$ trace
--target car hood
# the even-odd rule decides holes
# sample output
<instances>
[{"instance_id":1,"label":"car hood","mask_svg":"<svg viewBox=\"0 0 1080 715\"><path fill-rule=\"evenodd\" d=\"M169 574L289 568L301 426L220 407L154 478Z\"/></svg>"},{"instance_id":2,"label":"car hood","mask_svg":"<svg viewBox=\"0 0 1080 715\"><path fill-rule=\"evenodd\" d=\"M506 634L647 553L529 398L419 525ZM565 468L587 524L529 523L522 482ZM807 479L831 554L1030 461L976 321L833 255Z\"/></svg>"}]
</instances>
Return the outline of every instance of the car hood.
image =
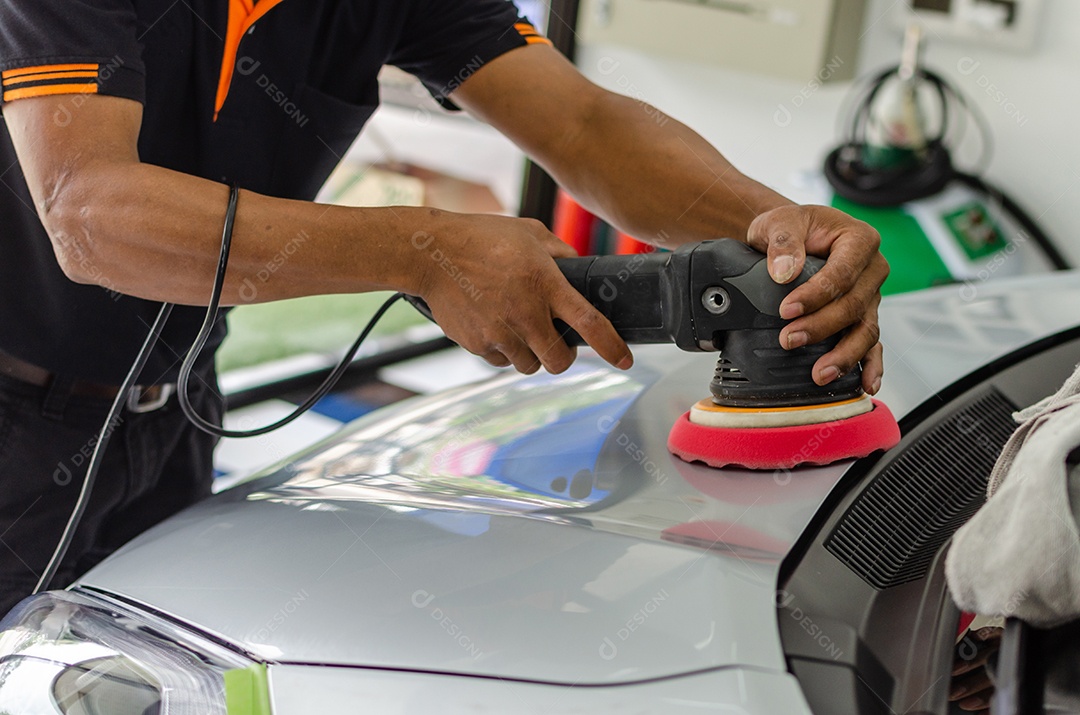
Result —
<instances>
[{"instance_id":1,"label":"car hood","mask_svg":"<svg viewBox=\"0 0 1080 715\"><path fill-rule=\"evenodd\" d=\"M716 357L682 353L669 345L636 349L636 367L621 373L586 355L565 375L505 376L379 410L247 484L198 505L146 533L84 577L81 583L151 607L276 663L348 665L571 684L620 684L731 666L785 672L775 609L779 564L851 463L762 473L687 464L669 455L665 441L673 421L706 393ZM888 378L881 396L899 419L940 389L997 356L1078 322L1069 307L1080 305L1077 273L992 284L966 284L887 300L881 309Z\"/></svg>"}]
</instances>

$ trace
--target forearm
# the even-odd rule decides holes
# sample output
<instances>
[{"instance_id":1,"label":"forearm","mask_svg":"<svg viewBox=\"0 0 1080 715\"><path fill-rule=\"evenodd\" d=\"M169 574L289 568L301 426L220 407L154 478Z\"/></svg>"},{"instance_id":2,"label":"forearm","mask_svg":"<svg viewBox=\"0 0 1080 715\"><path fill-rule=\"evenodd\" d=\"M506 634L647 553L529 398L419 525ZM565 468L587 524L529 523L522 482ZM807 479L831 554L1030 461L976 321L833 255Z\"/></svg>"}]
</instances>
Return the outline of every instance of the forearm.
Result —
<instances>
[{"instance_id":1,"label":"forearm","mask_svg":"<svg viewBox=\"0 0 1080 715\"><path fill-rule=\"evenodd\" d=\"M585 206L633 236L656 243L680 243L724 236L745 240L750 223L757 215L792 202L738 172L722 155L686 126L639 101L606 91L585 79L568 60L550 47L536 45L507 53L472 75L454 94L455 102L508 136Z\"/></svg>"},{"instance_id":2,"label":"forearm","mask_svg":"<svg viewBox=\"0 0 1080 715\"><path fill-rule=\"evenodd\" d=\"M323 293L346 293L380 289L399 290L423 297L450 338L495 365L513 365L523 372L532 372L543 365L555 373L568 368L575 354L560 337L551 319L558 318L575 330L609 362L624 369L633 363L626 345L603 315L567 283L552 258L569 256L573 252L538 221L500 216L457 214L426 208L347 208L271 198L246 191L241 193L223 302L235 304ZM223 185L139 162L138 139L142 121L142 105L127 99L99 95L87 99L70 123L51 122L62 99L48 95L6 103L2 110L37 212L53 244L61 267L73 279L150 299L198 305L207 303L217 265L228 190Z\"/></svg>"},{"instance_id":3,"label":"forearm","mask_svg":"<svg viewBox=\"0 0 1080 715\"><path fill-rule=\"evenodd\" d=\"M583 130L573 133L573 146L561 155L572 159L552 161L550 167L557 180L583 204L629 234L654 243L669 242L675 244L724 236L745 239L748 227L757 215L793 202L741 173L704 139L683 124L631 98L600 91L583 117Z\"/></svg>"},{"instance_id":4,"label":"forearm","mask_svg":"<svg viewBox=\"0 0 1080 715\"><path fill-rule=\"evenodd\" d=\"M181 304L206 305L217 266L228 189L220 184L146 164L120 163L82 169L68 182L42 214L63 268L74 280L100 284L122 293ZM348 293L375 290L416 290L419 286L417 251L409 238L433 219L428 210L409 208L348 208L272 198L243 190L240 197L222 303L261 302L322 293Z\"/></svg>"}]
</instances>

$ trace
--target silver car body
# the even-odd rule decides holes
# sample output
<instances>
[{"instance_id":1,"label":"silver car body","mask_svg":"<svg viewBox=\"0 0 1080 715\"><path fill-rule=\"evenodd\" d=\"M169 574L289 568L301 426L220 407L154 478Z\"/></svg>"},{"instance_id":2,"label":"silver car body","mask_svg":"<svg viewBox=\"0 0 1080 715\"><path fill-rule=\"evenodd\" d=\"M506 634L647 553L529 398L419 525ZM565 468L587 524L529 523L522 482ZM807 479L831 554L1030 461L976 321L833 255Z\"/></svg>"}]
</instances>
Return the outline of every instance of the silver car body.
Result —
<instances>
[{"instance_id":1,"label":"silver car body","mask_svg":"<svg viewBox=\"0 0 1080 715\"><path fill-rule=\"evenodd\" d=\"M186 511L142 536L84 577L77 587L118 596L266 660L275 714L316 715L362 703L374 712L669 713L809 713L798 683L786 667L776 617L778 566L851 462L795 471L761 472L690 465L670 456L665 444L672 422L706 391L716 356L659 346L636 349L637 365L623 374L586 355L565 375L505 376L379 410L251 482ZM887 299L881 308L887 375L880 397L899 419L943 388L997 356L1080 322L1080 275L1069 273L997 283L972 283Z\"/></svg>"}]
</instances>

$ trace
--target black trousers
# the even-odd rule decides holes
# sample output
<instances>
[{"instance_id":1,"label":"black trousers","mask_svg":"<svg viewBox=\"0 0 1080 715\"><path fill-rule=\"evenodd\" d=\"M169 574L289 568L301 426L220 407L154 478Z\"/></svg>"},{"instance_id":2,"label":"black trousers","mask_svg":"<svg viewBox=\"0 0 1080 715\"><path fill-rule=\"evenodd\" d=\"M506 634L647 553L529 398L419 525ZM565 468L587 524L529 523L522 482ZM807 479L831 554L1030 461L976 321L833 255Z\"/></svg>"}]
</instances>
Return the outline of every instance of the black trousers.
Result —
<instances>
[{"instance_id":1,"label":"black trousers","mask_svg":"<svg viewBox=\"0 0 1080 715\"><path fill-rule=\"evenodd\" d=\"M51 557L76 502L91 453L110 406L109 400L66 395L60 388L41 388L0 375L0 617L31 592ZM125 411L113 432L87 509L52 587L61 589L139 533L211 493L213 450L217 439L198 430L186 420L174 395L162 408L138 415ZM201 389L192 400L201 415L219 424L224 409L219 397ZM213 384L213 375L203 377Z\"/></svg>"}]
</instances>

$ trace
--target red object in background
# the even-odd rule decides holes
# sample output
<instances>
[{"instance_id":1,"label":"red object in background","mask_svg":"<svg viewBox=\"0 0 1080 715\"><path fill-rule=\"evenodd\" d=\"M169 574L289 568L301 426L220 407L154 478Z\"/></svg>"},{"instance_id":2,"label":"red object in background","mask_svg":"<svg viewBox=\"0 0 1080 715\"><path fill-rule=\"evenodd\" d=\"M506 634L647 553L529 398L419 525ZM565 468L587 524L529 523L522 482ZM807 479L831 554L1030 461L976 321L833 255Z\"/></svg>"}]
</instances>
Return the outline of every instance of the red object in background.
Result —
<instances>
[{"instance_id":1,"label":"red object in background","mask_svg":"<svg viewBox=\"0 0 1080 715\"><path fill-rule=\"evenodd\" d=\"M553 233L583 256L593 254L592 236L599 219L581 206L568 194L560 189L557 194L553 224Z\"/></svg>"},{"instance_id":2,"label":"red object in background","mask_svg":"<svg viewBox=\"0 0 1080 715\"><path fill-rule=\"evenodd\" d=\"M580 205L568 194L560 189L557 193L552 232L559 238L576 250L580 256L605 254L628 255L650 253L656 250L653 246L624 233L616 231Z\"/></svg>"},{"instance_id":3,"label":"red object in background","mask_svg":"<svg viewBox=\"0 0 1080 715\"><path fill-rule=\"evenodd\" d=\"M669 436L668 448L676 456L688 462L700 461L712 467L739 466L759 470L791 469L801 464L823 465L842 460L864 457L877 450L886 450L896 445L902 437L897 423L887 406L875 399L871 411L849 418L808 425L760 428L724 428L704 426L689 422L689 411L678 418Z\"/></svg>"},{"instance_id":4,"label":"red object in background","mask_svg":"<svg viewBox=\"0 0 1080 715\"><path fill-rule=\"evenodd\" d=\"M615 254L620 255L629 255L646 253L650 253L656 250L654 246L643 242L627 234L617 231L615 245Z\"/></svg>"}]
</instances>

